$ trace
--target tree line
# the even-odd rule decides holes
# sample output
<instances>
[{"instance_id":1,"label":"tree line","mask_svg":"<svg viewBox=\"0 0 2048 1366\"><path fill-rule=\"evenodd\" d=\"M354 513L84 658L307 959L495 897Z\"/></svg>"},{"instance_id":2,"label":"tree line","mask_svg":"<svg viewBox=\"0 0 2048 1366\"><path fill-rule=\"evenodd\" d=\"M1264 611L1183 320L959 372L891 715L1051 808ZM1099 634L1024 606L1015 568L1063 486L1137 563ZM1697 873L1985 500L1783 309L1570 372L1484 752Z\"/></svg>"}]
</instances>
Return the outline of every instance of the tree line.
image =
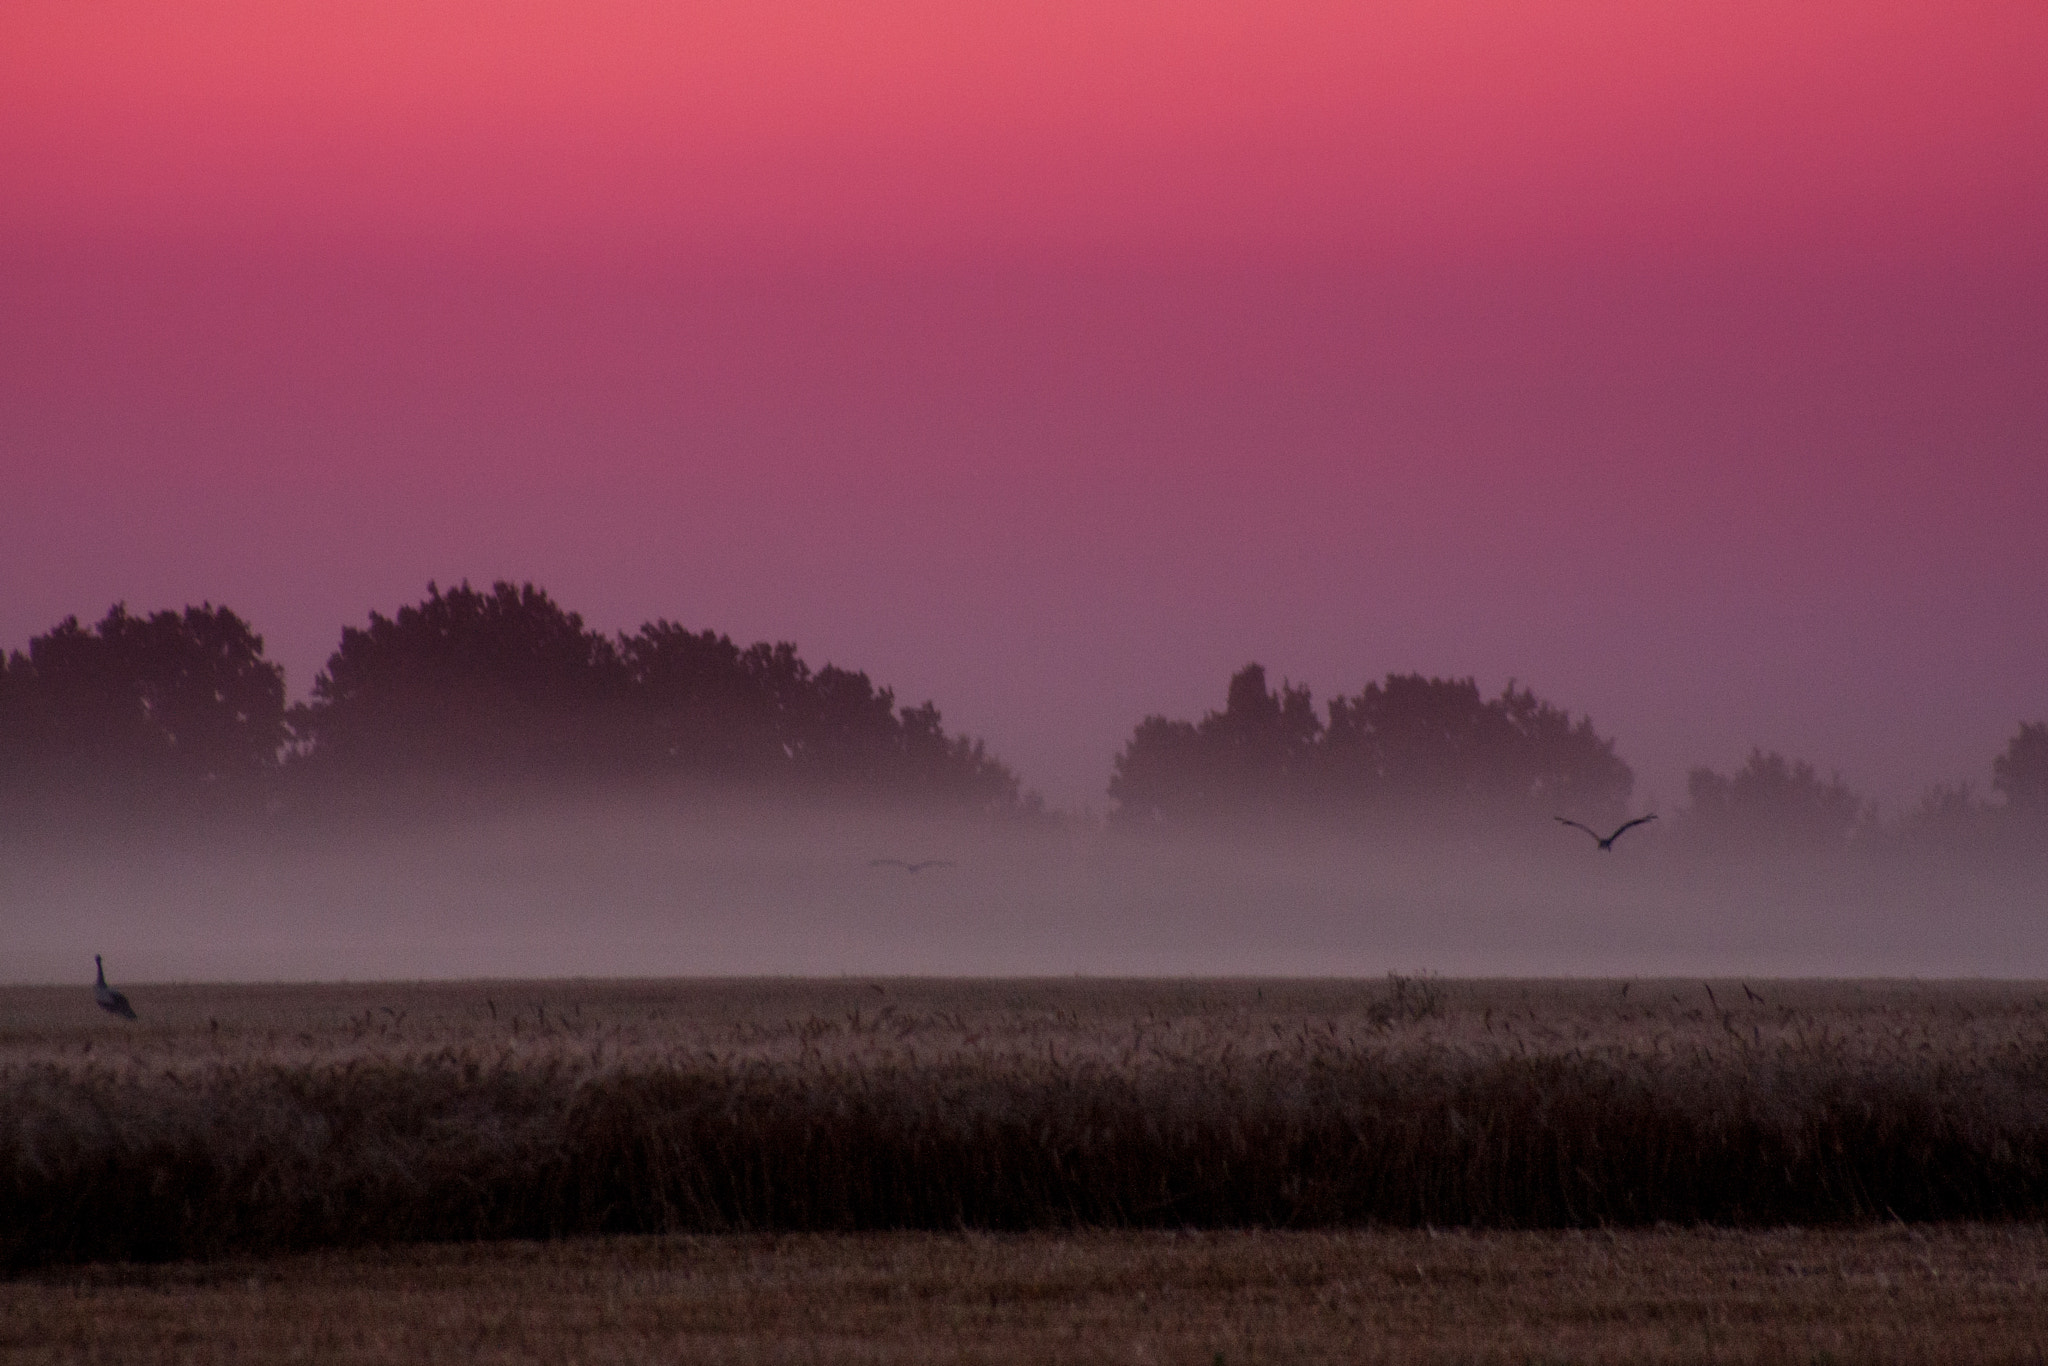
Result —
<instances>
[{"instance_id":1,"label":"tree line","mask_svg":"<svg viewBox=\"0 0 2048 1366\"><path fill-rule=\"evenodd\" d=\"M265 659L262 637L229 608L209 604L136 616L118 604L90 628L72 617L0 659L0 802L20 813L78 796L143 803L311 805L340 796L385 803L449 790L638 780L927 801L994 813L1037 810L1014 773L978 740L946 732L934 703L906 706L862 671L808 665L790 642L741 646L725 635L658 620L630 633L601 634L534 585L464 583L344 631L305 702L288 706L282 667ZM1112 761L1110 822L1134 831L1311 820L1354 824L1388 819L1491 824L1566 815L1594 824L1627 814L1635 776L1591 721L1513 684L1488 697L1470 680L1395 673L1317 708L1308 687L1269 680L1256 662L1229 679L1222 708L1193 721L1146 716ZM1909 815L1882 828L1870 803L1809 764L1757 749L1733 774L1693 769L1680 822L1699 842L1822 848L1880 841L1958 844L2048 824L2048 723L2024 724L1992 765L1992 801L1963 786L1937 788Z\"/></svg>"},{"instance_id":2,"label":"tree line","mask_svg":"<svg viewBox=\"0 0 2048 1366\"><path fill-rule=\"evenodd\" d=\"M1215 819L1366 813L1412 816L1515 815L1534 808L1577 811L1592 819L1616 818L1626 807L1634 775L1591 723L1510 684L1498 697L1483 697L1474 681L1397 674L1329 702L1324 715L1318 715L1309 688L1287 684L1271 689L1262 666L1252 663L1231 677L1224 709L1192 722L1148 716L1115 760L1109 790L1119 822L1154 826Z\"/></svg>"},{"instance_id":3,"label":"tree line","mask_svg":"<svg viewBox=\"0 0 2048 1366\"><path fill-rule=\"evenodd\" d=\"M947 732L933 703L905 707L864 673L829 665L814 670L790 643L737 645L727 636L659 620L613 638L594 630L536 586L497 582L487 592L462 584L345 630L305 702L287 707L282 667L263 658L263 638L229 608L209 605L137 616L118 604L91 628L71 618L0 660L0 785L18 806L55 795L156 801L170 795L219 801L313 801L342 794L396 799L449 786L666 779L936 801L991 811L1029 807L1015 774L976 740Z\"/></svg>"},{"instance_id":4,"label":"tree line","mask_svg":"<svg viewBox=\"0 0 2048 1366\"><path fill-rule=\"evenodd\" d=\"M1378 819L1535 824L1558 814L1595 824L1620 821L1628 810L1634 775L1591 722L1510 683L1498 696L1484 697L1474 680L1392 674L1351 696L1332 697L1319 715L1309 688L1286 683L1270 688L1264 668L1254 662L1230 678L1223 708L1194 721L1147 716L1113 761L1111 821L1135 830L1309 819L1348 825ZM1967 784L1933 788L1916 809L1888 824L1836 774L1823 779L1813 765L1758 748L1730 775L1701 765L1688 774L1686 807L1670 815L1689 843L1709 850L1775 848L1788 851L2033 842L2048 832L2048 723L2024 723L1992 765L1994 801L1980 800Z\"/></svg>"}]
</instances>

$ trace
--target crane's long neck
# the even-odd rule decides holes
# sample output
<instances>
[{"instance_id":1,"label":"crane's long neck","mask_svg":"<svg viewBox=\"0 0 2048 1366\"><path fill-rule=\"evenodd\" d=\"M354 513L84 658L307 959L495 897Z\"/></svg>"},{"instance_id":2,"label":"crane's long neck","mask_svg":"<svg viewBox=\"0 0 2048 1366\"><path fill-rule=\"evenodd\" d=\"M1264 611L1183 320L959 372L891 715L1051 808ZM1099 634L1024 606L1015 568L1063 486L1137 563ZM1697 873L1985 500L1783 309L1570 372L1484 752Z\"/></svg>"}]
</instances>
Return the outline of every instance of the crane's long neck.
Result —
<instances>
[{"instance_id":1,"label":"crane's long neck","mask_svg":"<svg viewBox=\"0 0 2048 1366\"><path fill-rule=\"evenodd\" d=\"M104 986L105 982L102 958L100 955L95 955L96 973L96 985Z\"/></svg>"}]
</instances>

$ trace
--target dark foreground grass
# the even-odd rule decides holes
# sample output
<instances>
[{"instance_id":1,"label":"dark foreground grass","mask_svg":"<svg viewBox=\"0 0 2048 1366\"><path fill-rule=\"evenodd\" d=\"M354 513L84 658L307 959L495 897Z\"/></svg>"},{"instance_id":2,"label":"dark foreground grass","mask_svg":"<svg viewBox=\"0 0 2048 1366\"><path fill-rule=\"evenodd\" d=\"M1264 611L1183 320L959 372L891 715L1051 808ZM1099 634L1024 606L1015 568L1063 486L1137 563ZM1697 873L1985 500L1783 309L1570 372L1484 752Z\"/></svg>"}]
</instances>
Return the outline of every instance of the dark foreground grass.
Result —
<instances>
[{"instance_id":1,"label":"dark foreground grass","mask_svg":"<svg viewBox=\"0 0 2048 1366\"><path fill-rule=\"evenodd\" d=\"M1312 1228L1449 1225L1507 1228L1824 1224L1879 1220L2037 1220L2048 1216L2048 1070L2031 1055L1972 1060L1727 1054L1617 1056L1474 1054L1447 1047L1385 1048L1305 1034L1290 1046L1248 1056L1232 1050L1063 1059L1058 1053L913 1062L897 1056L685 1057L575 1069L554 1058L513 1057L493 1065L461 1057L227 1064L187 1072L39 1062L10 1069L0 1101L0 1261L10 1273L61 1262L246 1256L371 1243L685 1232L1132 1228Z\"/></svg>"},{"instance_id":2,"label":"dark foreground grass","mask_svg":"<svg viewBox=\"0 0 2048 1366\"><path fill-rule=\"evenodd\" d=\"M591 1362L1029 1366L1155 1363L1302 1366L1306 1363L1609 1363L2042 1362L2048 1337L2048 1237L2038 1225L1882 1225L1824 1230L1137 1232L691 1236L452 1244L191 1263L56 1268L0 1284L0 1362L25 1366L314 1361L342 1366Z\"/></svg>"}]
</instances>

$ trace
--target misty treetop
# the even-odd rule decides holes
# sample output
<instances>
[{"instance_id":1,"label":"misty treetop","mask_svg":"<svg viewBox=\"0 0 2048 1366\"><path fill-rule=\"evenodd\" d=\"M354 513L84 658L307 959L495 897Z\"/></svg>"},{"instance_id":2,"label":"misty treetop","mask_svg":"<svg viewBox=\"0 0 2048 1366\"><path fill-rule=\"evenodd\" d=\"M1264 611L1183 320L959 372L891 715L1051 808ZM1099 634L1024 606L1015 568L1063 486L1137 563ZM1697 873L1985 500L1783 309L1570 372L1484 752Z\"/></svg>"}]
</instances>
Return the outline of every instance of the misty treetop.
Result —
<instances>
[{"instance_id":1,"label":"misty treetop","mask_svg":"<svg viewBox=\"0 0 2048 1366\"><path fill-rule=\"evenodd\" d=\"M1980 801L1969 783L1936 785L1927 792L1917 808L1898 822L1894 832L1900 844L1965 852L1974 857L2016 847L2048 855L2048 722L2022 723L2001 754L1992 759L1992 789L2002 799L1996 802Z\"/></svg>"},{"instance_id":2,"label":"misty treetop","mask_svg":"<svg viewBox=\"0 0 2048 1366\"><path fill-rule=\"evenodd\" d=\"M291 711L295 761L310 766L384 773L420 768L507 776L614 757L596 751L616 728L614 715L625 705L624 683L615 646L534 587L497 583L487 595L464 585L445 594L430 584L428 599L388 617L372 611L367 628L344 627L339 646L313 684L311 701Z\"/></svg>"},{"instance_id":3,"label":"misty treetop","mask_svg":"<svg viewBox=\"0 0 2048 1366\"><path fill-rule=\"evenodd\" d=\"M1147 717L1115 760L1110 789L1118 822L1142 826L1201 820L1283 815L1513 816L1561 810L1600 820L1617 817L1626 807L1634 776L1592 725L1510 683L1498 697L1484 698L1474 680L1397 675L1367 685L1355 696L1333 698L1320 718L1306 686L1268 687L1264 667L1251 663L1230 679L1224 709L1192 722Z\"/></svg>"},{"instance_id":4,"label":"misty treetop","mask_svg":"<svg viewBox=\"0 0 2048 1366\"><path fill-rule=\"evenodd\" d=\"M788 642L739 648L727 637L658 621L613 639L591 629L536 587L498 582L486 593L464 584L445 592L430 584L427 599L388 618L372 612L367 629L347 628L306 704L292 711L297 764L371 775L426 769L483 776L646 775L779 782L865 793L938 798L994 809L1018 804L1019 782L981 743L945 734L935 705L897 708L892 689L876 687L866 674L828 665L814 672Z\"/></svg>"},{"instance_id":5,"label":"misty treetop","mask_svg":"<svg viewBox=\"0 0 2048 1366\"><path fill-rule=\"evenodd\" d=\"M1707 767L1694 768L1688 776L1688 833L1709 844L1763 846L1813 851L1843 848L1860 834L1875 831L1875 812L1835 774L1823 781L1809 762L1787 760L1783 754L1754 749L1743 767L1727 777Z\"/></svg>"},{"instance_id":6,"label":"misty treetop","mask_svg":"<svg viewBox=\"0 0 2048 1366\"><path fill-rule=\"evenodd\" d=\"M862 671L808 665L789 642L739 646L728 636L660 620L612 637L593 630L534 585L465 583L344 630L305 703L287 708L282 667L265 659L263 638L230 609L209 604L137 615L118 603L90 628L72 616L0 660L0 806L19 816L79 798L134 803L134 810L316 804L328 793L382 801L462 784L666 781L927 801L993 812L1031 807L1014 773L978 741L946 732L936 705L902 706ZM1566 815L1598 826L1624 817L1634 781L1629 767L1591 723L1513 683L1486 697L1473 680L1394 673L1318 710L1308 688L1283 681L1276 690L1254 663L1229 679L1222 708L1193 721L1146 716L1112 762L1112 821L1129 829L1322 817L1342 822L1384 817L1496 824ZM2048 722L2023 723L1991 765L1993 801L1980 801L1966 784L1933 788L1918 809L1887 825L1838 777L1760 747L1732 775L1695 767L1687 783L1688 804L1664 830L1700 850L1849 848L2048 849Z\"/></svg>"},{"instance_id":7,"label":"misty treetop","mask_svg":"<svg viewBox=\"0 0 2048 1366\"><path fill-rule=\"evenodd\" d=\"M1993 760L1993 788L2001 794L2009 807L2048 814L2048 722L2021 724L2018 733L2009 743L2005 752Z\"/></svg>"},{"instance_id":8,"label":"misty treetop","mask_svg":"<svg viewBox=\"0 0 2048 1366\"><path fill-rule=\"evenodd\" d=\"M119 773L128 785L143 788L218 786L244 788L274 768L288 740L283 669L263 659L263 639L230 609L208 605L136 616L119 603L89 629L72 616L0 661L0 771L19 794L79 776Z\"/></svg>"},{"instance_id":9,"label":"misty treetop","mask_svg":"<svg viewBox=\"0 0 2048 1366\"><path fill-rule=\"evenodd\" d=\"M739 648L726 636L659 621L613 639L591 629L537 587L499 582L486 591L429 586L426 600L346 629L304 704L286 709L282 668L262 659L262 639L226 608L201 607L135 618L119 605L89 631L71 618L0 662L0 785L17 806L48 794L122 797L233 788L297 802L331 790L401 792L419 778L479 783L528 780L703 779L1009 809L1022 805L1017 777L979 742L946 733L935 704L903 707L865 674L829 665L814 671L788 642Z\"/></svg>"},{"instance_id":10,"label":"misty treetop","mask_svg":"<svg viewBox=\"0 0 2048 1366\"><path fill-rule=\"evenodd\" d=\"M1308 687L1286 683L1270 688L1264 668L1254 662L1229 679L1224 707L1192 722L1153 714L1140 722L1113 764L1111 821L1131 830L1216 825L1252 828L1282 819L1346 825L1392 818L1471 829L1519 824L1531 831L1560 813L1604 828L1623 819L1633 786L1631 770L1591 722L1510 683L1498 696L1486 697L1473 680L1392 674L1352 695L1332 698L1320 716ZM1933 789L1918 809L1888 824L1836 774L1823 779L1812 764L1757 747L1732 775L1697 766L1688 774L1688 805L1672 813L1663 838L1712 857L1941 848L2006 853L2048 852L2048 723L2027 723L1991 765L1999 804L1977 801L1967 784Z\"/></svg>"}]
</instances>

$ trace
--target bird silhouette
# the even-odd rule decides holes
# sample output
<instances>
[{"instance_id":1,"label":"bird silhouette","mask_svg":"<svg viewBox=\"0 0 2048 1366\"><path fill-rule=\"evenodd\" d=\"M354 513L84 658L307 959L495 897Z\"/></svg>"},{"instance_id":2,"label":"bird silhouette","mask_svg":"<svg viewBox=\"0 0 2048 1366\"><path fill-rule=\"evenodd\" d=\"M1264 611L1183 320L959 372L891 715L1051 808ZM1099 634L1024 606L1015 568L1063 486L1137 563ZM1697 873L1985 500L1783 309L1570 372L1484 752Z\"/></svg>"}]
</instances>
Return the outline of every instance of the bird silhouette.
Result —
<instances>
[{"instance_id":1,"label":"bird silhouette","mask_svg":"<svg viewBox=\"0 0 2048 1366\"><path fill-rule=\"evenodd\" d=\"M953 867L952 860L930 859L914 862L893 858L878 858L870 861L870 867L889 866L900 867L913 874L930 867Z\"/></svg>"},{"instance_id":2,"label":"bird silhouette","mask_svg":"<svg viewBox=\"0 0 2048 1366\"><path fill-rule=\"evenodd\" d=\"M95 959L97 977L94 992L96 1003L102 1008L116 1015L132 1020L138 1017L125 995L109 986L106 980L101 956L96 954Z\"/></svg>"},{"instance_id":3,"label":"bird silhouette","mask_svg":"<svg viewBox=\"0 0 2048 1366\"><path fill-rule=\"evenodd\" d=\"M1657 816L1653 813L1624 823L1604 838L1595 830L1576 821L1560 816L1554 817L1559 823L1582 830L1595 839L1599 850L1606 851L1612 849L1615 841L1624 833L1635 826L1656 820Z\"/></svg>"}]
</instances>

